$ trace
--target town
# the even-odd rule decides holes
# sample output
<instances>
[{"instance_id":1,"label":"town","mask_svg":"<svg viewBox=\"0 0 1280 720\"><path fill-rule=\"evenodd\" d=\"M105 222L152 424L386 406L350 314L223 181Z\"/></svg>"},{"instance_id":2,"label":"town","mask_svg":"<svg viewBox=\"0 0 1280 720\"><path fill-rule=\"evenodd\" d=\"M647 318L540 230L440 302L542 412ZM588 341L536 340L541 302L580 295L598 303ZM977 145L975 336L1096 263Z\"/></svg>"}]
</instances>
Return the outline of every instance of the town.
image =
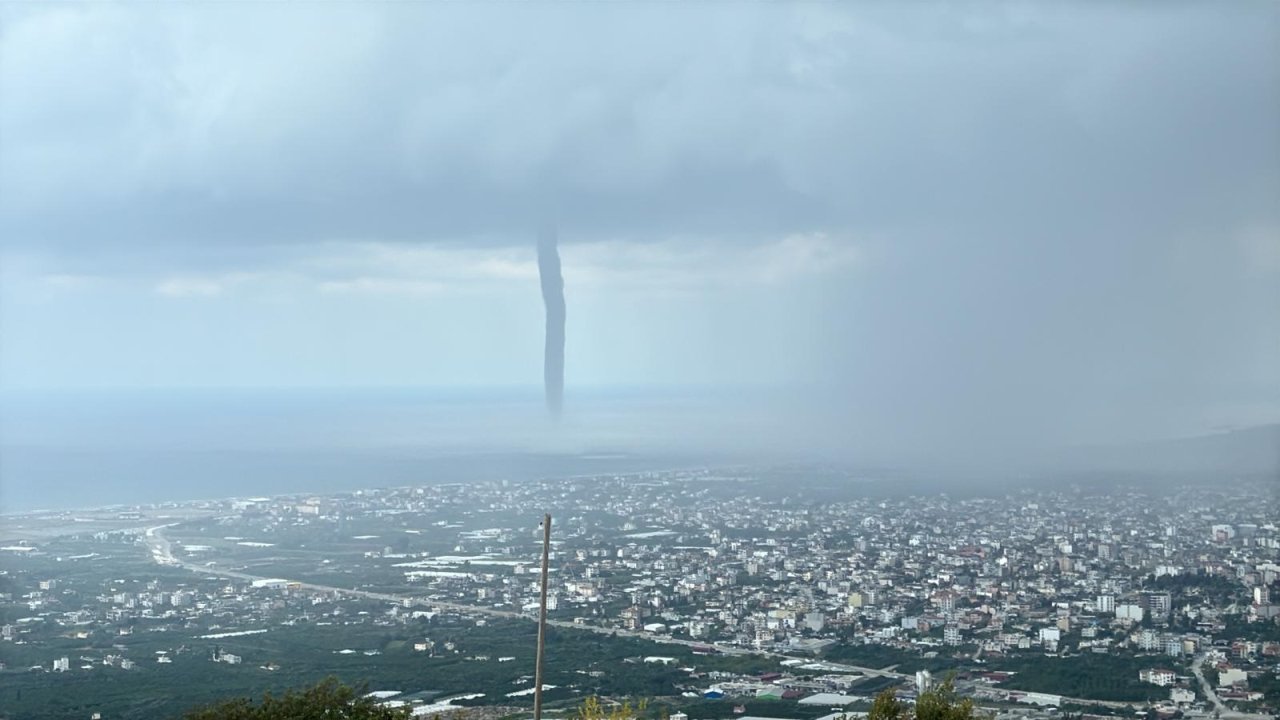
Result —
<instances>
[{"instance_id":1,"label":"town","mask_svg":"<svg viewBox=\"0 0 1280 720\"><path fill-rule=\"evenodd\" d=\"M546 696L567 706L589 695L663 698L677 717L832 717L864 711L874 693L895 686L905 698L951 676L960 691L994 712L1048 716L1068 710L1104 715L1270 717L1280 703L1280 533L1277 495L1267 479L1178 486L1072 484L953 493L899 489L893 480L859 478L829 469L739 467L511 482L424 485L321 496L268 497L24 516L12 528L62 523L71 531L48 538L2 539L0 651L5 687L37 699L75 676L112 674L114 682L181 683L198 673L214 687L338 674L369 681L372 693L425 715L454 710L516 712L529 701L542 511L553 516L549 616L553 628Z\"/></svg>"}]
</instances>

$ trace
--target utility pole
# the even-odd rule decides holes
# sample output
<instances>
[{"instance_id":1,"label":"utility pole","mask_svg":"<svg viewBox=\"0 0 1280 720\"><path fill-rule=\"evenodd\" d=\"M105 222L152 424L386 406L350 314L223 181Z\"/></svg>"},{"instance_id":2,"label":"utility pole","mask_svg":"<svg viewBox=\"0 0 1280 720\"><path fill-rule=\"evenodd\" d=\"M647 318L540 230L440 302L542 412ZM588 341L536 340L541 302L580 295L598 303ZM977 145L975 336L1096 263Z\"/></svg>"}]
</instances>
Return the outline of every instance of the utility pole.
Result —
<instances>
[{"instance_id":1,"label":"utility pole","mask_svg":"<svg viewBox=\"0 0 1280 720\"><path fill-rule=\"evenodd\" d=\"M534 708L534 720L541 720L542 716L543 663L546 632L549 550L551 527L551 517L549 513L544 515L543 524L543 541L541 565L541 580L539 618L537 642L535 677Z\"/></svg>"}]
</instances>

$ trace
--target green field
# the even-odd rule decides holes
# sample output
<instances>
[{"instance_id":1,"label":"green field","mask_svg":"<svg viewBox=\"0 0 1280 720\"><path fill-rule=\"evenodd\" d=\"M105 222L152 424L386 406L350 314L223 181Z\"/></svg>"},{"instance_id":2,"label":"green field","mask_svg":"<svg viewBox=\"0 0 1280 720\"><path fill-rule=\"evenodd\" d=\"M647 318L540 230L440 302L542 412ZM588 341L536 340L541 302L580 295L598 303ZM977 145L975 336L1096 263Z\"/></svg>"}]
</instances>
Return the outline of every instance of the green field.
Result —
<instances>
[{"instance_id":1,"label":"green field","mask_svg":"<svg viewBox=\"0 0 1280 720\"><path fill-rule=\"evenodd\" d=\"M398 626L356 625L298 625L271 629L267 633L219 639L177 638L173 632L140 632L116 640L130 659L152 657L157 649L170 651L173 663L142 662L132 671L100 666L88 671L76 669L75 657L101 655L102 648L66 638L55 638L44 648L73 658L73 671L59 674L12 669L0 675L0 718L66 718L99 711L112 718L144 718L170 716L191 706L227 696L253 695L311 684L331 674L350 684L368 683L369 688L447 694L484 692L483 704L530 704L531 697L508 698L505 694L532 686L536 624L515 620L490 620L484 625L454 617L439 617ZM545 694L548 702L571 702L584 695L660 697L675 695L690 681L681 666L750 672L777 668L776 662L764 658L691 656L687 648L587 632L549 628L546 681L560 687ZM215 648L243 657L240 666L210 661ZM437 655L413 651L413 642L428 637L436 643ZM646 663L641 659L652 654L679 658L675 665ZM455 643L455 651L442 651L446 642Z\"/></svg>"},{"instance_id":2,"label":"green field","mask_svg":"<svg viewBox=\"0 0 1280 720\"><path fill-rule=\"evenodd\" d=\"M1089 653L1068 657L1049 657L1033 654L1011 657L993 664L993 668L1017 673L1000 687L1110 701L1135 701L1168 699L1168 689L1139 681L1139 671L1146 668L1171 666L1172 658L1160 655L1133 657Z\"/></svg>"}]
</instances>

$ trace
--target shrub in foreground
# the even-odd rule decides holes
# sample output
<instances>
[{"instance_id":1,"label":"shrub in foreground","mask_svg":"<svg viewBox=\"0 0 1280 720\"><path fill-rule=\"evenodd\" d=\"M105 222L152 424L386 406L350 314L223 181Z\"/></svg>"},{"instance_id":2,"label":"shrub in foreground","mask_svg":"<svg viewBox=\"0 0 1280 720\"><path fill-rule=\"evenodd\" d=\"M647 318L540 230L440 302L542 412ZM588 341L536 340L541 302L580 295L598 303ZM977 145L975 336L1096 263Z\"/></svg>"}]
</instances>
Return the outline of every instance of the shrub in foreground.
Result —
<instances>
[{"instance_id":1,"label":"shrub in foreground","mask_svg":"<svg viewBox=\"0 0 1280 720\"><path fill-rule=\"evenodd\" d=\"M221 702L191 711L184 716L184 720L401 720L410 717L408 708L392 708L380 705L375 699L363 696L363 691L345 685L331 677L303 691L288 691L282 696L267 694L257 704L248 698L238 698Z\"/></svg>"},{"instance_id":2,"label":"shrub in foreground","mask_svg":"<svg viewBox=\"0 0 1280 720\"><path fill-rule=\"evenodd\" d=\"M892 688L877 696L871 709L868 714L868 720L975 720L974 705L971 699L959 699L955 694L953 682L949 679L937 687L920 693L914 706L907 705L898 700Z\"/></svg>"}]
</instances>

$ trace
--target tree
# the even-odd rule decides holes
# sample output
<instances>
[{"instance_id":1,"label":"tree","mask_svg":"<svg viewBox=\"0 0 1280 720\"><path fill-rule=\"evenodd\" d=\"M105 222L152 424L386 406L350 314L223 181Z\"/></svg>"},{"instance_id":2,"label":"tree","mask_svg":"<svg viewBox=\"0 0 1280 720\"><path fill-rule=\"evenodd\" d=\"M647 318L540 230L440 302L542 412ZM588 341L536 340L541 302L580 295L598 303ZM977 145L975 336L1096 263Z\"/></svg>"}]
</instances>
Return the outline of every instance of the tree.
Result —
<instances>
[{"instance_id":1,"label":"tree","mask_svg":"<svg viewBox=\"0 0 1280 720\"><path fill-rule=\"evenodd\" d=\"M194 710L184 715L184 720L401 720L410 717L408 708L391 708L379 704L372 698L364 696L363 691L344 685L332 677L300 692L291 690L278 698L267 693L257 705L248 698L236 698Z\"/></svg>"},{"instance_id":2,"label":"tree","mask_svg":"<svg viewBox=\"0 0 1280 720\"><path fill-rule=\"evenodd\" d=\"M909 706L898 700L893 689L886 690L877 696L868 715L868 720L975 720L974 707L972 699L960 699L956 696L953 681L949 678L937 687L920 693L914 707Z\"/></svg>"}]
</instances>

